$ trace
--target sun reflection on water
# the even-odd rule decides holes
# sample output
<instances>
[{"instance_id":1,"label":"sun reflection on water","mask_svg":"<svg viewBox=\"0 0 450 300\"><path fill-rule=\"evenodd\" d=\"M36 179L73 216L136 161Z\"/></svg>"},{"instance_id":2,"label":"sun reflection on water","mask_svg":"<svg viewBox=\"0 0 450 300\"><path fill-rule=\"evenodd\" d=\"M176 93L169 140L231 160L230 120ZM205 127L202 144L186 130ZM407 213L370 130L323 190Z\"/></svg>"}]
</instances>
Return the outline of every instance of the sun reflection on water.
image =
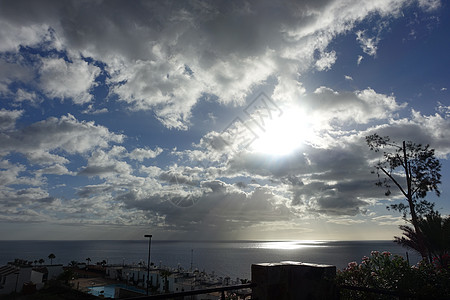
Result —
<instances>
[{"instance_id":1,"label":"sun reflection on water","mask_svg":"<svg viewBox=\"0 0 450 300\"><path fill-rule=\"evenodd\" d=\"M323 247L329 247L322 241L316 241L312 240L314 241L275 241L261 242L256 245L255 244L255 248L264 249L270 249L289 250L293 250L306 248Z\"/></svg>"}]
</instances>

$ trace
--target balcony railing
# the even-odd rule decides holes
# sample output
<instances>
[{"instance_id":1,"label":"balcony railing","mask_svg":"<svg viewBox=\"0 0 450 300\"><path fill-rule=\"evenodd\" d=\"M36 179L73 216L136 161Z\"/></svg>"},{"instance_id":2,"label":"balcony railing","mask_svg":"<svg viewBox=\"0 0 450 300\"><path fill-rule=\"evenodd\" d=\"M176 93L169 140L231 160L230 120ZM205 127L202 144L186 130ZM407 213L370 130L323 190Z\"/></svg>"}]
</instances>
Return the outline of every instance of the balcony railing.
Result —
<instances>
[{"instance_id":1,"label":"balcony railing","mask_svg":"<svg viewBox=\"0 0 450 300\"><path fill-rule=\"evenodd\" d=\"M205 294L220 292L221 294L221 300L225 300L225 291L233 291L256 287L254 283L248 283L250 284L245 284L228 286L224 286L220 287L203 289L188 291L172 293L136 297L126 298L128 300L143 300L166 299L183 299L183 297L188 296L198 295ZM247 296L251 296L251 291L248 295L244 295L244 300Z\"/></svg>"}]
</instances>

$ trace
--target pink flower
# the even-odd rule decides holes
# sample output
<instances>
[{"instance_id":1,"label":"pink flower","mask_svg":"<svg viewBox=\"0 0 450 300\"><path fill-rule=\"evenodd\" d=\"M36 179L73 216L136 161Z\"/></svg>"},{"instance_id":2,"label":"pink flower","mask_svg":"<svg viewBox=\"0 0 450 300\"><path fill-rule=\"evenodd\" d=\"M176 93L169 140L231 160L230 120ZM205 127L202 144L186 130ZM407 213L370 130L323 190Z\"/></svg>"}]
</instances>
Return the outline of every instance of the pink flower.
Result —
<instances>
[{"instance_id":1,"label":"pink flower","mask_svg":"<svg viewBox=\"0 0 450 300\"><path fill-rule=\"evenodd\" d=\"M390 252L386 251L384 251L383 253L382 251L382 255L389 257L391 254Z\"/></svg>"},{"instance_id":2,"label":"pink flower","mask_svg":"<svg viewBox=\"0 0 450 300\"><path fill-rule=\"evenodd\" d=\"M371 251L371 255L374 256L379 255L379 251Z\"/></svg>"},{"instance_id":3,"label":"pink flower","mask_svg":"<svg viewBox=\"0 0 450 300\"><path fill-rule=\"evenodd\" d=\"M357 267L358 264L355 262L351 262L349 263L348 264L348 268L351 269Z\"/></svg>"}]
</instances>

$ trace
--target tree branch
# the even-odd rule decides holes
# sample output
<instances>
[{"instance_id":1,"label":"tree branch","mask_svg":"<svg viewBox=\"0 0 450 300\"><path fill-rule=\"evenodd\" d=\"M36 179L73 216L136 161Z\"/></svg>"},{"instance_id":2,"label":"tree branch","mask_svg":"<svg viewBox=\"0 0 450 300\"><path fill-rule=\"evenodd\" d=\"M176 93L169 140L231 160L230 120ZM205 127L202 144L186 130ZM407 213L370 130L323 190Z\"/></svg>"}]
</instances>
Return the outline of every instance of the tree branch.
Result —
<instances>
[{"instance_id":1,"label":"tree branch","mask_svg":"<svg viewBox=\"0 0 450 300\"><path fill-rule=\"evenodd\" d=\"M380 170L381 169L385 175L389 177L400 190L406 198L408 197L407 193L404 190L401 185L397 182L393 176L386 171L383 167L379 166Z\"/></svg>"}]
</instances>

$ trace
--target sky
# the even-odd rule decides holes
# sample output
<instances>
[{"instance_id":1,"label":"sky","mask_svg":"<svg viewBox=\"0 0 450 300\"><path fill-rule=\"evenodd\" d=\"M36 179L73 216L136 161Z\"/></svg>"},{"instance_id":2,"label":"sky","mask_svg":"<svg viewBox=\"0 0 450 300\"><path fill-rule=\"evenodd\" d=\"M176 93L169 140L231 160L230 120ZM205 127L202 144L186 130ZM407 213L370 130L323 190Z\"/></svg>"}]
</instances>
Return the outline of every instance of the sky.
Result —
<instances>
[{"instance_id":1,"label":"sky","mask_svg":"<svg viewBox=\"0 0 450 300\"><path fill-rule=\"evenodd\" d=\"M42 1L0 0L0 240L29 239L143 239L143 234L153 234L153 239L247 240L388 240L401 233L397 226L405 223L398 212L386 210L386 206L405 200L395 191L388 197L383 189L375 186L378 177L370 172L381 156L368 148L364 137L377 133L400 143L404 140L431 145L442 164L441 197L429 193L427 197L443 215L449 215L450 141L450 2L435 0L305 1Z\"/></svg>"}]
</instances>

